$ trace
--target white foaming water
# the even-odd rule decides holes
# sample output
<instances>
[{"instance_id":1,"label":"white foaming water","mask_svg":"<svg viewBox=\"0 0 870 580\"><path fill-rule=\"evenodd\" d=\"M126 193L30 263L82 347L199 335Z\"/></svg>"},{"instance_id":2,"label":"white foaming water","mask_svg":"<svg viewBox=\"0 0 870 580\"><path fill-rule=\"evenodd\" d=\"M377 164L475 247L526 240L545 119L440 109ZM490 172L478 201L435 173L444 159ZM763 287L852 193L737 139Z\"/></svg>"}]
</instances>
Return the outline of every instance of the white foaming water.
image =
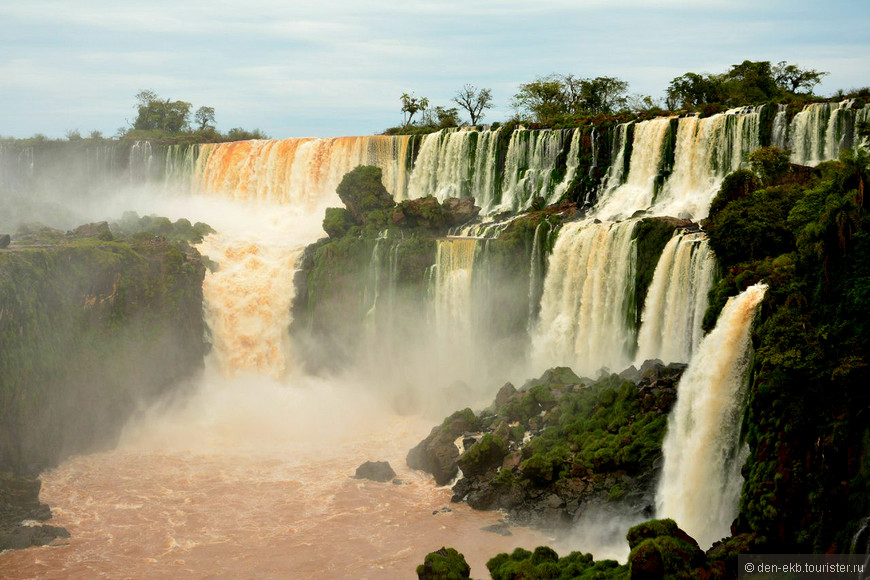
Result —
<instances>
[{"instance_id":1,"label":"white foaming water","mask_svg":"<svg viewBox=\"0 0 870 580\"><path fill-rule=\"evenodd\" d=\"M617 223L576 222L567 224L560 231L550 259L545 280L538 323L532 334L532 365L541 370L554 366L571 366L576 372L590 376L603 367L620 370L629 365L633 353L634 333L629 322L635 315L629 312L630 296L633 291L636 251L632 237L636 220Z\"/></svg>"},{"instance_id":2,"label":"white foaming water","mask_svg":"<svg viewBox=\"0 0 870 580\"><path fill-rule=\"evenodd\" d=\"M638 337L638 349L635 360L637 366L650 359L660 359L666 364L673 362L688 362L699 344L703 334L701 326L708 303L707 294L713 283L715 260L703 234L677 234L666 245L659 259L645 302Z\"/></svg>"},{"instance_id":3,"label":"white foaming water","mask_svg":"<svg viewBox=\"0 0 870 580\"><path fill-rule=\"evenodd\" d=\"M624 146L620 148L611 169L608 185L618 185L615 189L603 192L594 214L597 218L610 220L630 217L638 210L647 208L652 204L655 188L655 182L659 172L665 139L671 122L671 118L659 118L634 124L633 147L629 164L629 171L624 183L620 184L622 180L622 168L624 164Z\"/></svg>"},{"instance_id":4,"label":"white foaming water","mask_svg":"<svg viewBox=\"0 0 870 580\"><path fill-rule=\"evenodd\" d=\"M665 182L650 211L653 215L668 215L698 220L707 216L711 202L726 175L742 166L747 155L759 147L759 127L761 108L738 108L702 119L692 117L679 119L673 171Z\"/></svg>"},{"instance_id":5,"label":"white foaming water","mask_svg":"<svg viewBox=\"0 0 870 580\"><path fill-rule=\"evenodd\" d=\"M867 106L857 111L851 108L855 100L850 99L835 103L814 103L806 105L793 119L789 129L789 139L792 145L791 161L795 163L814 166L823 161L838 159L841 149L852 147L855 141L854 134L856 120L863 120L867 114Z\"/></svg>"},{"instance_id":6,"label":"white foaming water","mask_svg":"<svg viewBox=\"0 0 870 580\"><path fill-rule=\"evenodd\" d=\"M432 195L440 200L450 197L470 196L474 198L476 203L483 208L484 213L488 212L494 203L497 188L495 167L496 161L496 149L499 133L498 129L494 131L444 130L425 136L410 177L407 197L416 198Z\"/></svg>"},{"instance_id":7,"label":"white foaming water","mask_svg":"<svg viewBox=\"0 0 870 580\"><path fill-rule=\"evenodd\" d=\"M729 527L736 515L742 480L740 470L745 459L745 449L738 443L748 370L751 359L750 333L753 320L767 288L765 284L756 284L728 301L711 333L705 337L679 383L677 401L670 415L667 432L663 443L664 465L656 500L658 518L672 518L705 549L729 533Z\"/></svg>"}]
</instances>

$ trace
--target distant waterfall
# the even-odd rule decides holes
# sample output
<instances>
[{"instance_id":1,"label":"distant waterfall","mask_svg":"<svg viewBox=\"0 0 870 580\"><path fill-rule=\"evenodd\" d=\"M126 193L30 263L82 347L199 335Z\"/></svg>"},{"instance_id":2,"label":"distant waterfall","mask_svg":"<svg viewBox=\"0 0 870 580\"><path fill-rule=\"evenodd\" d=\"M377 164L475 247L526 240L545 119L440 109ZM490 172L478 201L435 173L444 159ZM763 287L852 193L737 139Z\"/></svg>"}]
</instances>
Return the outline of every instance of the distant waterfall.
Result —
<instances>
[{"instance_id":1,"label":"distant waterfall","mask_svg":"<svg viewBox=\"0 0 870 580\"><path fill-rule=\"evenodd\" d=\"M855 101L850 99L837 103L826 102L806 105L803 110L795 115L789 130L792 149L791 161L803 165L816 165L820 162L839 158L840 149L854 147L856 113L866 115L867 106L860 112L851 108Z\"/></svg>"},{"instance_id":2,"label":"distant waterfall","mask_svg":"<svg viewBox=\"0 0 870 580\"><path fill-rule=\"evenodd\" d=\"M612 155L613 159L604 182L604 190L609 191L614 190L620 186L625 182L626 172L626 156L631 144L628 138L629 129L633 123L623 123L618 126L613 135L612 148ZM658 144L660 143L657 139L654 143Z\"/></svg>"},{"instance_id":3,"label":"distant waterfall","mask_svg":"<svg viewBox=\"0 0 870 580\"><path fill-rule=\"evenodd\" d=\"M499 129L494 131L444 130L426 136L421 146L408 187L407 198L417 198L431 195L440 200L450 197L473 197L486 213L496 202L498 186L496 171L496 147L498 143Z\"/></svg>"},{"instance_id":4,"label":"distant waterfall","mask_svg":"<svg viewBox=\"0 0 870 580\"><path fill-rule=\"evenodd\" d=\"M771 133L771 145L780 149L783 150L787 149L788 126L787 119L787 106L782 104L778 106L777 112L774 118Z\"/></svg>"},{"instance_id":5,"label":"distant waterfall","mask_svg":"<svg viewBox=\"0 0 870 580\"><path fill-rule=\"evenodd\" d=\"M496 207L496 211L516 211L528 208L533 198L539 196L545 199L551 198L554 190L561 182L554 182L553 175L556 161L562 151L566 137L572 131L552 130L515 130L512 134L508 149L500 204Z\"/></svg>"},{"instance_id":6,"label":"distant waterfall","mask_svg":"<svg viewBox=\"0 0 870 580\"><path fill-rule=\"evenodd\" d=\"M742 481L740 471L746 455L739 442L739 437L751 351L750 333L755 314L767 288L765 284L756 284L728 301L711 333L705 337L679 383L677 401L670 415L663 447L664 466L657 494L657 516L672 518L704 548L728 534L730 525L736 514Z\"/></svg>"},{"instance_id":7,"label":"distant waterfall","mask_svg":"<svg viewBox=\"0 0 870 580\"><path fill-rule=\"evenodd\" d=\"M575 177L579 166L579 162L582 131L578 129L573 132L570 144L566 165L565 175L562 181L554 188L552 194L545 200L549 204L556 203L567 190L572 181ZM596 141L593 127L592 141L593 147L593 167L595 167L597 162L597 149L595 145Z\"/></svg>"},{"instance_id":8,"label":"distant waterfall","mask_svg":"<svg viewBox=\"0 0 870 580\"><path fill-rule=\"evenodd\" d=\"M373 165L382 168L384 186L395 198L404 199L408 178L409 137L370 136L321 139L256 140L202 145L195 167L195 184L200 191L240 200L260 200L307 207L313 207L333 199L337 204L336 188L345 174L360 165Z\"/></svg>"},{"instance_id":9,"label":"distant waterfall","mask_svg":"<svg viewBox=\"0 0 870 580\"><path fill-rule=\"evenodd\" d=\"M605 219L616 219L629 217L638 210L648 208L653 200L656 179L659 174L665 139L670 126L670 118L658 118L635 124L633 142L628 174L623 184L617 185L622 181L621 171L624 164L624 147L621 148L611 168L607 183L608 187L619 185L615 189L606 191L599 197L599 204L595 211L596 218Z\"/></svg>"},{"instance_id":10,"label":"distant waterfall","mask_svg":"<svg viewBox=\"0 0 870 580\"><path fill-rule=\"evenodd\" d=\"M636 313L628 311L634 283L636 248L632 238L636 220L617 223L576 222L567 224L560 231L550 258L544 284L538 323L532 333L532 360L535 367L570 366L580 374L592 375L602 367L621 370L631 362L635 337L631 322Z\"/></svg>"},{"instance_id":11,"label":"distant waterfall","mask_svg":"<svg viewBox=\"0 0 870 580\"><path fill-rule=\"evenodd\" d=\"M678 119L672 170L668 167L664 155L668 133L671 128L671 118L659 118L635 124L628 175L623 179L625 146L618 146L594 215L601 219L620 219L630 217L640 210L652 215L669 215L697 220L706 217L711 202L725 175L741 166L747 154L760 147L760 107L750 108L746 107L732 110L706 118L688 117Z\"/></svg>"},{"instance_id":12,"label":"distant waterfall","mask_svg":"<svg viewBox=\"0 0 870 580\"><path fill-rule=\"evenodd\" d=\"M651 210L654 215L669 215L697 220L706 217L711 203L724 177L745 163L746 156L760 146L760 117L761 107L732 109L724 113L705 118L691 117L680 119L677 132L673 171L665 183Z\"/></svg>"},{"instance_id":13,"label":"distant waterfall","mask_svg":"<svg viewBox=\"0 0 870 580\"><path fill-rule=\"evenodd\" d=\"M707 294L713 282L715 259L703 233L676 234L664 248L658 262L643 310L638 338L638 351L634 362L638 366L648 359L661 359L664 363L679 362L688 362L702 339L702 320L708 304Z\"/></svg>"},{"instance_id":14,"label":"distant waterfall","mask_svg":"<svg viewBox=\"0 0 870 580\"><path fill-rule=\"evenodd\" d=\"M454 347L471 346L473 329L472 320L472 298L474 261L478 248L478 240L473 238L454 238L438 240L436 261L430 272L429 289L433 320L440 344L445 344Z\"/></svg>"}]
</instances>

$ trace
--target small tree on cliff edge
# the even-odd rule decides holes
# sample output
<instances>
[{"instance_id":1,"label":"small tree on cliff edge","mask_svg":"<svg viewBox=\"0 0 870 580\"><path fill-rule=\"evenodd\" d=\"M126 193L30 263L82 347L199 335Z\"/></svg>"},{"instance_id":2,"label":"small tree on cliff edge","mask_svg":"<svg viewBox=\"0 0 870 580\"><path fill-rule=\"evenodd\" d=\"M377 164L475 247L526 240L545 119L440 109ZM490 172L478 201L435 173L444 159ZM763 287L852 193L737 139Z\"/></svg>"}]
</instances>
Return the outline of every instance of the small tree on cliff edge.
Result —
<instances>
[{"instance_id":1,"label":"small tree on cliff edge","mask_svg":"<svg viewBox=\"0 0 870 580\"><path fill-rule=\"evenodd\" d=\"M428 98L414 96L413 93L405 93L399 98L402 102L402 108L404 124L405 126L410 125L413 117L416 113L424 110L429 106L429 102Z\"/></svg>"},{"instance_id":2,"label":"small tree on cliff edge","mask_svg":"<svg viewBox=\"0 0 870 580\"><path fill-rule=\"evenodd\" d=\"M467 84L463 86L452 100L462 108L467 111L470 117L470 124L475 125L483 118L485 110L492 108L492 101L491 90L487 88L479 89L471 84Z\"/></svg>"}]
</instances>

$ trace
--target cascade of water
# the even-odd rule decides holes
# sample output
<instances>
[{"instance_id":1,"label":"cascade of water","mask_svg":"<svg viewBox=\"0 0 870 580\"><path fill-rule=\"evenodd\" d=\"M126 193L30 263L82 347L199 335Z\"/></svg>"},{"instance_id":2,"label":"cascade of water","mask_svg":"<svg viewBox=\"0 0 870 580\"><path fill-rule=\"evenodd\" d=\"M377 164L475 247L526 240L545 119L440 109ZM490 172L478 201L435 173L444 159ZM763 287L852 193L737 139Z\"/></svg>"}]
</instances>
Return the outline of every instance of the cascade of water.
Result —
<instances>
[{"instance_id":1,"label":"cascade of water","mask_svg":"<svg viewBox=\"0 0 870 580\"><path fill-rule=\"evenodd\" d=\"M791 159L794 163L813 166L821 162L838 158L841 149L854 146L854 133L856 118L856 111L852 109L853 98L836 103L825 102L806 105L803 110L795 115L789 131L791 139L792 149Z\"/></svg>"},{"instance_id":2,"label":"cascade of water","mask_svg":"<svg viewBox=\"0 0 870 580\"><path fill-rule=\"evenodd\" d=\"M706 217L712 200L726 175L739 168L745 162L746 156L760 146L760 115L762 107L750 108L731 109L724 113L701 119L696 117L681 118L678 125L674 168L650 210L653 215L670 215L690 218L696 220Z\"/></svg>"},{"instance_id":3,"label":"cascade of water","mask_svg":"<svg viewBox=\"0 0 870 580\"><path fill-rule=\"evenodd\" d=\"M152 145L150 141L136 141L130 150L129 163L129 174L131 182L139 182L146 181L151 174L151 167L153 159Z\"/></svg>"},{"instance_id":4,"label":"cascade of water","mask_svg":"<svg viewBox=\"0 0 870 580\"><path fill-rule=\"evenodd\" d=\"M625 175L626 155L629 148L628 131L632 123L623 123L618 125L617 129L613 132L612 151L613 160L603 183L603 187L604 191L610 191L614 190L623 184L625 180Z\"/></svg>"},{"instance_id":5,"label":"cascade of water","mask_svg":"<svg viewBox=\"0 0 870 580\"><path fill-rule=\"evenodd\" d=\"M788 139L787 106L783 104L778 105L777 113L774 118L771 135L771 145L785 151L787 147Z\"/></svg>"},{"instance_id":6,"label":"cascade of water","mask_svg":"<svg viewBox=\"0 0 870 580\"><path fill-rule=\"evenodd\" d=\"M241 200L260 200L311 207L327 201L336 201L335 190L345 174L359 165L375 165L382 169L384 186L397 199L404 199L407 184L406 157L409 153L408 136L372 136L320 139L297 139L244 141L201 146L197 160L195 181L200 191Z\"/></svg>"},{"instance_id":7,"label":"cascade of water","mask_svg":"<svg viewBox=\"0 0 870 580\"><path fill-rule=\"evenodd\" d=\"M528 208L534 197L539 196L545 199L550 199L557 184L553 182L552 175L557 159L562 151L567 131L545 129L535 131L519 129L512 133L506 158L501 198L501 203L492 211L517 211Z\"/></svg>"},{"instance_id":8,"label":"cascade of water","mask_svg":"<svg viewBox=\"0 0 870 580\"><path fill-rule=\"evenodd\" d=\"M670 125L670 118L657 118L635 124L629 170L626 181L614 189L605 191L600 198L594 215L601 219L617 219L629 217L638 210L645 209L651 205L655 189L655 182L659 173L665 139ZM622 181L620 170L624 163L624 146L617 152L617 158L611 166L611 173L608 179L608 186ZM626 125L620 129L628 130Z\"/></svg>"},{"instance_id":9,"label":"cascade of water","mask_svg":"<svg viewBox=\"0 0 870 580\"><path fill-rule=\"evenodd\" d=\"M473 310L472 306L473 270L478 247L478 240L473 238L452 238L438 240L435 264L429 270L429 293L431 313L431 319L434 324L439 360L448 363L461 372L460 376L466 376L469 353L473 352L474 340Z\"/></svg>"},{"instance_id":10,"label":"cascade of water","mask_svg":"<svg viewBox=\"0 0 870 580\"><path fill-rule=\"evenodd\" d=\"M303 249L297 244L282 243L275 240L265 244L258 240L211 234L199 246L199 251L220 265L216 272L207 272L203 285L206 323L210 331L214 354L224 376L233 376L244 369L253 369L277 379L282 378L289 368L289 342L290 308L294 294L293 276L296 261Z\"/></svg>"},{"instance_id":11,"label":"cascade of water","mask_svg":"<svg viewBox=\"0 0 870 580\"><path fill-rule=\"evenodd\" d=\"M497 187L495 165L499 128L494 131L444 130L426 136L424 140L410 176L407 195L410 199L431 195L440 200L450 197L470 196L487 212L495 202Z\"/></svg>"},{"instance_id":12,"label":"cascade of water","mask_svg":"<svg viewBox=\"0 0 870 580\"><path fill-rule=\"evenodd\" d=\"M634 362L638 366L648 359L661 359L664 363L679 362L688 362L702 339L702 320L708 304L707 294L713 282L715 267L715 258L703 234L694 233L688 234L678 233L666 245L659 259L645 302L638 337L638 350Z\"/></svg>"},{"instance_id":13,"label":"cascade of water","mask_svg":"<svg viewBox=\"0 0 870 580\"><path fill-rule=\"evenodd\" d=\"M602 367L621 369L630 364L635 337L632 322L636 313L628 311L633 295L636 255L636 248L632 238L636 220L617 223L577 222L566 224L560 231L548 263L541 301L539 320L532 334L532 361L537 368L567 365L582 374L591 375Z\"/></svg>"},{"instance_id":14,"label":"cascade of water","mask_svg":"<svg viewBox=\"0 0 870 580\"><path fill-rule=\"evenodd\" d=\"M715 328L704 338L679 383L677 401L670 415L663 447L664 466L657 494L657 516L672 518L704 548L726 535L735 516L742 480L740 472L746 453L738 443L747 376L751 358L750 330L757 308L764 296L767 286L759 283L729 300L719 317Z\"/></svg>"},{"instance_id":15,"label":"cascade of water","mask_svg":"<svg viewBox=\"0 0 870 580\"><path fill-rule=\"evenodd\" d=\"M556 203L567 190L576 175L580 160L581 130L576 128L572 133L568 156L566 162L566 169L564 178L553 190L552 195L546 199L547 204ZM593 164L590 170L597 165L597 150L595 136L595 129L593 128L592 138L593 148Z\"/></svg>"}]
</instances>

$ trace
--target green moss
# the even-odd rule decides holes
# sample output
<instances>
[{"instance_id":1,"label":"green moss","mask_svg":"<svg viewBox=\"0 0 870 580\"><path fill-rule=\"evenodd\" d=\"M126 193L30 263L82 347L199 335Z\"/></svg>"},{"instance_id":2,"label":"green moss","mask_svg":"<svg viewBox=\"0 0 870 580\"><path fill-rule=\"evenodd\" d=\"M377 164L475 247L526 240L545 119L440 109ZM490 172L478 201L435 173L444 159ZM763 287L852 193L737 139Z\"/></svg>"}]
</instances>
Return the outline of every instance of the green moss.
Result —
<instances>
[{"instance_id":1,"label":"green moss","mask_svg":"<svg viewBox=\"0 0 870 580\"><path fill-rule=\"evenodd\" d=\"M48 466L72 452L89 450L102 437L113 437L138 401L146 401L201 367L204 352L201 285L205 267L192 255L187 256L167 241L153 237L122 242L107 242L94 238L73 239L53 246L19 247L15 252L0 252L0 397L7 418L0 427L0 467Z\"/></svg>"}]
</instances>

